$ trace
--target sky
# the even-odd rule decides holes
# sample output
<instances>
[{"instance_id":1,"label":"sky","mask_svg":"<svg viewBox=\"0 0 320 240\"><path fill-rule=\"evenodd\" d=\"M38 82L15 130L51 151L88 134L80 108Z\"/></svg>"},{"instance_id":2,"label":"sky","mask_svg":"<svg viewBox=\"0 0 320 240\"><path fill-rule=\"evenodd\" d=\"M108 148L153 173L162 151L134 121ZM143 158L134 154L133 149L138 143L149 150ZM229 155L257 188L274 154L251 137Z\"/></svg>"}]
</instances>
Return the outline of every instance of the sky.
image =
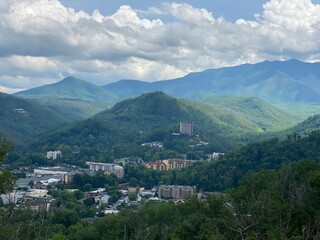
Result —
<instances>
[{"instance_id":1,"label":"sky","mask_svg":"<svg viewBox=\"0 0 320 240\"><path fill-rule=\"evenodd\" d=\"M152 81L177 78L193 72L214 68L266 61L296 59L309 62L320 62L320 0L184 0L170 1L148 0L17 0L0 0L0 91L9 93L57 82L68 76L72 76L89 81L100 86L122 79L133 79Z\"/></svg>"}]
</instances>

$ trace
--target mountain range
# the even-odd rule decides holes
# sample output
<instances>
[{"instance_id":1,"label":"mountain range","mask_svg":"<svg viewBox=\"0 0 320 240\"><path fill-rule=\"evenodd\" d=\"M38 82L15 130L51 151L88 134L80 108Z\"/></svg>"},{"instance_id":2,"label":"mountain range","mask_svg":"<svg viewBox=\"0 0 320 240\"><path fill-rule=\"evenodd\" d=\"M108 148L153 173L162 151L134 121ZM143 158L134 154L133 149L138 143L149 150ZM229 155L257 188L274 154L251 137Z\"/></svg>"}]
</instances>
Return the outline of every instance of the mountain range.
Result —
<instances>
[{"instance_id":1,"label":"mountain range","mask_svg":"<svg viewBox=\"0 0 320 240\"><path fill-rule=\"evenodd\" d=\"M156 91L161 91L171 96L189 99L203 100L215 96L240 96L257 97L282 109L295 114L297 103L304 111L299 118L301 120L315 113L320 109L319 105L320 101L320 63L307 63L296 60L291 60L287 61L275 61L271 62L267 61L255 64L245 64L233 67L228 67L191 73L183 77L175 79L151 82L147 82L135 80L122 80L102 86L98 86L83 80L72 77L68 77L57 83L43 86L28 90L16 93L16 96L38 100L50 107L53 107L68 114L75 120L85 119L101 111L109 108L117 102L129 98L138 96L144 93Z\"/></svg>"},{"instance_id":2,"label":"mountain range","mask_svg":"<svg viewBox=\"0 0 320 240\"><path fill-rule=\"evenodd\" d=\"M103 86L98 86L83 80L72 77L68 77L59 82L16 93L10 101L25 101L38 109L44 109L43 114L48 116L52 113L52 119L36 126L46 126L33 132L39 133L63 123L90 118L84 121L91 121L100 117L104 110L112 115L116 109L131 101L138 101L134 99L122 100L139 96L143 94L155 91L160 91L173 97L179 97L178 104L186 104L188 109L196 109L196 112L189 113L189 117L195 114L208 118L210 123L205 126L214 126L216 135L221 136L227 132L239 139L246 135L250 135L259 133L279 131L293 126L300 121L319 111L320 93L320 63L306 63L295 60L281 62L277 61L271 62L267 61L255 64L246 64L234 67L228 67L217 69L212 69L201 72L191 73L181 78L152 82L146 82L134 80L123 80ZM3 122L1 129L5 134L15 139L21 137L10 124L15 122L9 120L14 117L10 115ZM159 102L154 101L154 106L149 106L147 101L144 106L140 101L140 109L158 109ZM140 118L133 120L137 123L143 122L144 112L136 111L130 115L137 114ZM168 127L170 122L183 120L183 117L176 117L169 120L163 120ZM168 112L160 112L157 119L167 116ZM157 128L151 123L154 119L150 122L147 121L146 127ZM117 120L125 124L126 115L123 119L118 116ZM13 105L8 103L3 105L10 110ZM276 108L267 103L272 103L281 109ZM160 101L165 101L165 97L160 97ZM3 95L9 101L9 95ZM15 104L15 109L19 105L23 106L23 104ZM117 125L115 119L111 125ZM34 127L22 127L27 130ZM290 110L290 114L284 110ZM110 108L115 104L115 108ZM167 110L164 106L162 110ZM30 132L29 136L34 136Z\"/></svg>"},{"instance_id":3,"label":"mountain range","mask_svg":"<svg viewBox=\"0 0 320 240\"><path fill-rule=\"evenodd\" d=\"M148 83L147 82L128 80L122 80L118 82L105 85L104 88L120 97L126 98L132 96L136 96L146 92L155 91L162 91L172 96L187 98L203 99L215 95L242 96L251 96L260 98L270 103L285 102L295 102L320 103L320 63L306 63L296 60L290 60L288 61L277 61L271 62L267 61L255 64L246 64L238 66L215 69L211 69L201 72L191 73L183 77L175 79Z\"/></svg>"}]
</instances>

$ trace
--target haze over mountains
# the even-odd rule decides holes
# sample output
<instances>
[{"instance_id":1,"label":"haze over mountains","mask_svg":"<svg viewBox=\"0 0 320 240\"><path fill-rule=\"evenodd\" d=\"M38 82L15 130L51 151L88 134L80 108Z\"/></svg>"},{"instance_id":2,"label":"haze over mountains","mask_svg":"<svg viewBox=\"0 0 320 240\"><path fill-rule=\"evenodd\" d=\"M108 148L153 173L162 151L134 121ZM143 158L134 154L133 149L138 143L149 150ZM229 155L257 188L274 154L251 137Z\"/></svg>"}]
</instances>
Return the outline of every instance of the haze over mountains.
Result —
<instances>
[{"instance_id":1,"label":"haze over mountains","mask_svg":"<svg viewBox=\"0 0 320 240\"><path fill-rule=\"evenodd\" d=\"M320 63L306 63L296 60L291 60L282 62L278 61L272 62L267 61L256 64L246 64L234 67L230 67L217 69L212 69L196 73L191 73L181 78L170 80L148 83L140 81L124 80L106 85L103 87L121 97L137 96L143 93L158 90L177 97L202 99L213 95L248 96L258 97L270 103L285 102L320 102Z\"/></svg>"},{"instance_id":2,"label":"haze over mountains","mask_svg":"<svg viewBox=\"0 0 320 240\"><path fill-rule=\"evenodd\" d=\"M104 89L89 82L72 77L68 77L57 83L48 85L47 85L16 93L15 96L17 96L40 101L41 103L61 111L68 115L69 118L75 120L83 119L91 116L111 106L117 98L115 95Z\"/></svg>"},{"instance_id":3,"label":"haze over mountains","mask_svg":"<svg viewBox=\"0 0 320 240\"><path fill-rule=\"evenodd\" d=\"M296 60L285 61L263 62L256 64L245 64L240 66L206 70L202 72L191 73L181 78L170 80L151 82L146 82L134 80L123 80L100 87L81 80L69 77L58 83L44 86L16 93L15 95L30 98L53 99L79 99L89 101L97 101L110 102L121 99L138 96L144 93L155 91L162 91L172 96L179 97L201 99L215 95L244 96L254 96L273 103L282 102L301 102L316 103L320 102L320 63L306 63Z\"/></svg>"},{"instance_id":4,"label":"haze over mountains","mask_svg":"<svg viewBox=\"0 0 320 240\"><path fill-rule=\"evenodd\" d=\"M57 83L43 86L28 90L16 93L16 96L38 100L50 107L66 113L74 120L84 119L110 107L120 100L138 96L144 93L155 91L161 91L175 97L202 100L214 96L248 96L257 97L292 113L296 116L296 104L302 104L298 107L305 111L299 116L301 120L317 112L320 108L316 106L320 101L320 63L306 63L296 60L285 61L263 62L255 64L246 64L234 67L229 67L217 69L212 69L201 72L191 73L181 78L170 80L151 82L146 82L134 80L123 80L103 86L98 86L83 80L72 77L68 77Z\"/></svg>"},{"instance_id":5,"label":"haze over mountains","mask_svg":"<svg viewBox=\"0 0 320 240\"><path fill-rule=\"evenodd\" d=\"M318 110L320 101L320 63L306 63L295 60L281 62L264 62L256 64L246 64L234 67L207 70L199 73L192 73L177 79L153 82L147 82L132 80L123 80L103 86L98 86L83 80L72 77L68 77L57 83L39 87L13 94L17 97L31 99L33 104L39 104L38 108L49 110L60 119L55 122L58 124L85 119L110 107L121 100L138 96L145 93L160 91L172 96L191 100L178 101L180 105L183 101L190 109L196 109L196 112L188 113L191 117L194 114L202 115L217 128L218 136L228 132L239 136L268 132L280 131L290 127L311 115L307 108L312 107L314 112ZM169 96L164 95L150 107L148 102L140 102L140 108L151 108L158 109ZM293 114L289 114L272 106L268 103L279 105L290 105ZM145 113L137 111L130 115L136 114L139 118L134 121L138 122L144 122ZM298 116L297 106L302 106L305 111L302 116ZM167 117L168 112L164 111L158 115ZM183 120L183 113L182 117L176 118L175 122ZM116 104L116 109L127 102ZM3 124L2 128L7 130L7 125ZM14 108L20 108L17 103ZM8 103L6 106L13 106Z\"/></svg>"}]
</instances>

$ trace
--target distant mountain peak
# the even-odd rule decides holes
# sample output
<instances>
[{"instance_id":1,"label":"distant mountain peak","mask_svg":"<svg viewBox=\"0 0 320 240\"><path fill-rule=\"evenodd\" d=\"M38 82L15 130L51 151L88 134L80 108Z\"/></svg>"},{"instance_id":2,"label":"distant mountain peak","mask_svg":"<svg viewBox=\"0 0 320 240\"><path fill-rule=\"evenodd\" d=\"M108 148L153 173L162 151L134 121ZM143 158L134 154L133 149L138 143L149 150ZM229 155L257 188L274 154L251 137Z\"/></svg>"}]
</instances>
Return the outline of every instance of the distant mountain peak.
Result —
<instances>
[{"instance_id":1,"label":"distant mountain peak","mask_svg":"<svg viewBox=\"0 0 320 240\"><path fill-rule=\"evenodd\" d=\"M80 84L78 83L85 84L90 84L94 85L94 84L84 80L71 76L69 76L65 78L56 84L62 83L73 84Z\"/></svg>"},{"instance_id":2,"label":"distant mountain peak","mask_svg":"<svg viewBox=\"0 0 320 240\"><path fill-rule=\"evenodd\" d=\"M89 101L96 101L107 102L111 101L116 97L112 93L105 89L90 82L70 76L69 76L56 83L52 84L46 85L32 89L16 93L15 95L18 96L39 99L75 99Z\"/></svg>"}]
</instances>

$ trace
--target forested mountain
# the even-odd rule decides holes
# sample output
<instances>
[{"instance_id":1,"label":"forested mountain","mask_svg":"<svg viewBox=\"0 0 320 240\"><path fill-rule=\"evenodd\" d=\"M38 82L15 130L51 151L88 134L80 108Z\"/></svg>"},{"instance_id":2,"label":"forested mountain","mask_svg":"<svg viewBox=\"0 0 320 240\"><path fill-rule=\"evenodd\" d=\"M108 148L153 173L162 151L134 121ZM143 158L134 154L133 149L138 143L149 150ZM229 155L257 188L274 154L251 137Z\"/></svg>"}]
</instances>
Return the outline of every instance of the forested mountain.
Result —
<instances>
[{"instance_id":1,"label":"forested mountain","mask_svg":"<svg viewBox=\"0 0 320 240\"><path fill-rule=\"evenodd\" d=\"M14 95L27 98L46 99L50 100L61 99L72 99L79 100L96 101L100 101L107 102L114 99L115 97L114 95L106 90L87 81L86 81L72 77L68 77L57 83L46 85L28 90L22 91L14 94Z\"/></svg>"},{"instance_id":2,"label":"forested mountain","mask_svg":"<svg viewBox=\"0 0 320 240\"><path fill-rule=\"evenodd\" d=\"M258 98L254 97L245 97L223 96L214 96L202 100L202 102L209 103L215 108L225 112L232 112L253 122L257 124L261 129L271 131L277 131L282 130L297 123L297 119L295 115L291 114L291 115L273 106Z\"/></svg>"},{"instance_id":3,"label":"forested mountain","mask_svg":"<svg viewBox=\"0 0 320 240\"><path fill-rule=\"evenodd\" d=\"M166 172L160 172L157 177L152 177L157 181L150 183L155 185L159 184L171 184L196 186L199 190L212 192L219 191L224 191L229 188L238 187L240 179L249 172L255 172L265 170L270 170L279 169L282 165L305 159L313 160L319 162L320 158L320 131L315 131L310 133L301 135L296 133L288 135L287 139L282 141L276 138L259 142L251 143L224 155L217 161L207 162L203 162L196 164L189 168L178 171ZM127 168L127 177L134 177L138 179L141 187L148 183L149 176L146 169L142 174L135 168Z\"/></svg>"},{"instance_id":4,"label":"forested mountain","mask_svg":"<svg viewBox=\"0 0 320 240\"><path fill-rule=\"evenodd\" d=\"M57 83L44 86L16 93L15 95L27 98L37 99L48 106L69 114L72 118L77 120L84 119L110 107L119 101L132 97L136 97L144 93L156 91L161 91L172 96L181 98L201 100L217 96L238 96L257 97L267 102L295 112L297 104L304 110L301 117L305 118L311 115L314 111L320 108L311 104L320 103L320 63L306 63L295 60L284 61L264 62L253 64L245 64L237 66L206 70L202 72L194 72L180 78L153 82L153 78L148 82L133 80L123 80L103 86L98 86L88 82L72 77L68 77Z\"/></svg>"},{"instance_id":5,"label":"forested mountain","mask_svg":"<svg viewBox=\"0 0 320 240\"><path fill-rule=\"evenodd\" d=\"M313 131L318 130L320 129L320 116L319 114L315 114L317 115L311 116L307 119L297 125L291 129L289 130L292 132L299 132L297 133L309 132Z\"/></svg>"},{"instance_id":6,"label":"forested mountain","mask_svg":"<svg viewBox=\"0 0 320 240\"><path fill-rule=\"evenodd\" d=\"M68 116L63 115L56 111L38 103L28 100L23 99L6 94L0 92L0 131L9 139L15 143L20 144L28 144L31 139L37 135L54 128L61 124L69 121Z\"/></svg>"},{"instance_id":7,"label":"forested mountain","mask_svg":"<svg viewBox=\"0 0 320 240\"><path fill-rule=\"evenodd\" d=\"M117 98L115 95L102 88L86 81L71 77L67 77L58 83L47 85L16 93L15 96L32 99L35 99L51 108L55 108L56 110L68 115L70 119L77 120L84 119L110 107Z\"/></svg>"},{"instance_id":8,"label":"forested mountain","mask_svg":"<svg viewBox=\"0 0 320 240\"><path fill-rule=\"evenodd\" d=\"M306 63L295 60L279 61L270 62L268 61L255 64L246 64L238 66L215 69L211 69L201 72L191 73L181 78L170 80L149 83L138 81L123 80L118 82L105 85L104 88L119 96L125 97L134 96L147 92L159 90L174 96L186 98L204 98L216 95L247 96L251 96L258 97L270 103L283 102L320 102L320 63Z\"/></svg>"},{"instance_id":9,"label":"forested mountain","mask_svg":"<svg viewBox=\"0 0 320 240\"><path fill-rule=\"evenodd\" d=\"M270 131L278 125L276 124L285 125L290 117L280 112L278 116L272 115L274 118L273 127L267 117L266 123L263 118L257 122L236 111L227 111L217 108L210 104L200 103L193 101L176 99L161 92L152 92L154 93L144 94L139 97L122 101L118 103L110 109L102 112L89 119L71 124L44 137L34 145L49 148L56 148L68 146L68 149L86 147L97 152L102 152L106 155L111 148L118 145L135 144L139 145L144 142L153 141L164 141L166 147L170 149L180 151L176 148L179 146L181 154L187 152L190 144L189 140L183 136L173 136L172 133L179 132L179 123L182 121L193 121L194 125L194 134L199 136L202 141L210 142L208 151L226 151L257 138L266 130ZM264 115L270 115L266 111ZM265 108L258 111L265 111ZM267 125L271 129L266 129ZM130 147L136 149L138 147Z\"/></svg>"}]
</instances>

